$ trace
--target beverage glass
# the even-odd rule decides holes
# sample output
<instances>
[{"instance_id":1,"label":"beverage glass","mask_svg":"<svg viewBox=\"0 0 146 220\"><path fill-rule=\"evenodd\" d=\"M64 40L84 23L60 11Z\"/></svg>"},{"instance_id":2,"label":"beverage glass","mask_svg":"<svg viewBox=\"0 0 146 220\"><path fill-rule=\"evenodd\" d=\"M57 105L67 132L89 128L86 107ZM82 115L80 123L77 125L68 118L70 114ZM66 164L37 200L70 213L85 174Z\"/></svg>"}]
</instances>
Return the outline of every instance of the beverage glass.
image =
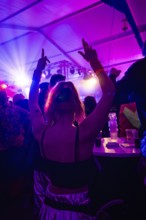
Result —
<instances>
[{"instance_id":1,"label":"beverage glass","mask_svg":"<svg viewBox=\"0 0 146 220\"><path fill-rule=\"evenodd\" d=\"M125 130L126 132L126 139L128 143L133 144L134 144L134 138L133 133L133 129L127 129ZM134 130L135 130L135 129L134 128Z\"/></svg>"},{"instance_id":2,"label":"beverage glass","mask_svg":"<svg viewBox=\"0 0 146 220\"><path fill-rule=\"evenodd\" d=\"M111 112L110 114L109 112L108 118L109 116L109 120L117 120L117 117L115 112Z\"/></svg>"},{"instance_id":3,"label":"beverage glass","mask_svg":"<svg viewBox=\"0 0 146 220\"><path fill-rule=\"evenodd\" d=\"M118 137L118 132L117 121L115 120L110 120L108 123L110 135L110 138L114 140L115 138L115 141Z\"/></svg>"},{"instance_id":4,"label":"beverage glass","mask_svg":"<svg viewBox=\"0 0 146 220\"><path fill-rule=\"evenodd\" d=\"M115 129L111 129L110 132L110 138L114 140L116 140L118 137L118 129L116 127Z\"/></svg>"},{"instance_id":5,"label":"beverage glass","mask_svg":"<svg viewBox=\"0 0 146 220\"><path fill-rule=\"evenodd\" d=\"M112 141L116 141L118 137L118 130L117 117L115 112L111 112L111 114L110 112L108 116L109 118L108 124L110 135L110 139L111 137Z\"/></svg>"}]
</instances>

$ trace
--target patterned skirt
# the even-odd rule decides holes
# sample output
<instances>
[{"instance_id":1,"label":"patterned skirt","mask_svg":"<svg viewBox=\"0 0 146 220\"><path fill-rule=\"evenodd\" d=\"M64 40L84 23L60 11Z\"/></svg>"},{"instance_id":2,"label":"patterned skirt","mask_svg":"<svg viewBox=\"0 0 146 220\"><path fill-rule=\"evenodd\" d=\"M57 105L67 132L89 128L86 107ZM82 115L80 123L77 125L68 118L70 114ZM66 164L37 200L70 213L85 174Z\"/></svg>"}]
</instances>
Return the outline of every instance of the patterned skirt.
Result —
<instances>
[{"instance_id":1,"label":"patterned skirt","mask_svg":"<svg viewBox=\"0 0 146 220\"><path fill-rule=\"evenodd\" d=\"M39 220L95 220L95 219L92 215L90 207L90 199L87 191L71 194L56 194L51 191L50 188L51 183L47 176L43 173L35 170L34 175L34 182L35 202L35 214Z\"/></svg>"},{"instance_id":2,"label":"patterned skirt","mask_svg":"<svg viewBox=\"0 0 146 220\"><path fill-rule=\"evenodd\" d=\"M46 196L40 210L40 220L92 220L96 219L90 214L90 200L88 196L88 192L87 191L78 193L70 194L55 194L49 191L49 187L48 187Z\"/></svg>"}]
</instances>

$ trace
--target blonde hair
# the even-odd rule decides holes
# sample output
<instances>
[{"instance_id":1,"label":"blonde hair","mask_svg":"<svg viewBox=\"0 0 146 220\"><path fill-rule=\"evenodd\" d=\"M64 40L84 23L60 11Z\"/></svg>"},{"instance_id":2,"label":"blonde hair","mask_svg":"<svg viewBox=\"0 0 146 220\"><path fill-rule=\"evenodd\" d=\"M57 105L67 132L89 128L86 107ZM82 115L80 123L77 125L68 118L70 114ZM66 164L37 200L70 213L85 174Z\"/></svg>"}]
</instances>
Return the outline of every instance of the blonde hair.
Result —
<instances>
[{"instance_id":1,"label":"blonde hair","mask_svg":"<svg viewBox=\"0 0 146 220\"><path fill-rule=\"evenodd\" d=\"M72 82L68 81L69 82L58 82L51 90L48 95L45 105L44 112L45 110L45 115L47 119L50 123L55 123L58 117L59 115L60 117L60 110L58 107L58 102L56 101L63 88L70 88L72 94L74 107L74 120L78 121L78 122L82 121L85 116L84 106L81 100L80 99L79 95L77 90Z\"/></svg>"}]
</instances>

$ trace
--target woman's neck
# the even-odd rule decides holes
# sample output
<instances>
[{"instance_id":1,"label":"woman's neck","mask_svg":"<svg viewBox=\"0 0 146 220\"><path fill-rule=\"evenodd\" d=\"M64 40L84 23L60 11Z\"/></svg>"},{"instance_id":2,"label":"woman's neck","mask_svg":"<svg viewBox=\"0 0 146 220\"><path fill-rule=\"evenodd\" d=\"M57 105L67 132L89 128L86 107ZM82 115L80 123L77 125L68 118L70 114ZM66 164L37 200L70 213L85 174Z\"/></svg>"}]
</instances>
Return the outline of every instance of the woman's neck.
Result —
<instances>
[{"instance_id":1,"label":"woman's neck","mask_svg":"<svg viewBox=\"0 0 146 220\"><path fill-rule=\"evenodd\" d=\"M63 124L61 125L65 124L68 125L66 124L71 125L72 125L74 120L74 115L72 113L68 114L64 113L60 113L62 114L58 115L57 122L59 124Z\"/></svg>"}]
</instances>

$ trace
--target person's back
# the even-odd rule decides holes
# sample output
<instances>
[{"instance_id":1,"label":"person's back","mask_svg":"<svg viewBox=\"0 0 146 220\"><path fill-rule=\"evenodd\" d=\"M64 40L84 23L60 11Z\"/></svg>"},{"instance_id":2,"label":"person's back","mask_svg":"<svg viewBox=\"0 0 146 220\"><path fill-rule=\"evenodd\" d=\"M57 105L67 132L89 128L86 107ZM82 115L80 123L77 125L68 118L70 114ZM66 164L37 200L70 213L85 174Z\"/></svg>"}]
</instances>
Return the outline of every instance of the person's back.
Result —
<instances>
[{"instance_id":1,"label":"person's back","mask_svg":"<svg viewBox=\"0 0 146 220\"><path fill-rule=\"evenodd\" d=\"M96 51L89 47L87 43L83 40L84 53L80 51L80 53L91 65L96 74L99 78L103 92L102 97L95 109L87 118L84 118L85 113L83 108L83 104L80 99L77 91L72 82L61 82L51 89L45 107L45 115L43 116L38 105L38 85L42 71L48 58L44 56L44 50L42 53L42 57L38 62L37 68L34 73L29 96L29 104L34 136L39 143L44 164L46 161L46 166L41 166L42 170L49 176L50 180L45 193L45 199L42 204L40 212L40 220L49 219L52 214L52 219L67 219L69 215L74 219L84 219L82 218L92 219L92 217L85 214L89 213L90 198L89 197L89 184L91 173L84 169L88 164L90 169L93 163L92 156L94 141L99 131L103 128L104 124L107 119L109 110L111 106L115 90L113 84L104 71L104 70L97 57ZM67 177L73 174L72 181ZM105 83L101 83L101 82L105 81Z\"/></svg>"},{"instance_id":2,"label":"person's back","mask_svg":"<svg viewBox=\"0 0 146 220\"><path fill-rule=\"evenodd\" d=\"M49 176L52 181L53 181L53 185L57 185L58 187L69 188L73 188L87 187L87 179L89 179L89 175L92 173L87 171L87 164L89 165L89 169L92 167L88 164L93 164L90 161L92 154L92 147L91 149L92 142L85 141L85 136L84 131L82 131L81 125L77 125L77 127L73 124L72 109L71 112L67 112L72 105L73 110L74 108L73 104L64 103L61 100L56 110L58 114L62 114L61 115L60 119L56 119L52 126L47 125L42 136L41 143L43 155L43 158L52 163L45 163L49 165L47 171L50 175ZM70 84L66 83L60 83L60 87L68 86L68 88ZM81 165L82 160L82 169L80 169ZM64 113L60 113L63 109ZM67 174L61 176L62 173ZM63 171L61 173L61 166L62 168ZM73 172L71 172L71 166ZM62 94L60 97L63 98ZM58 163L53 163L53 161L56 162ZM54 175L53 171L56 172ZM84 180L83 178L84 175Z\"/></svg>"}]
</instances>

